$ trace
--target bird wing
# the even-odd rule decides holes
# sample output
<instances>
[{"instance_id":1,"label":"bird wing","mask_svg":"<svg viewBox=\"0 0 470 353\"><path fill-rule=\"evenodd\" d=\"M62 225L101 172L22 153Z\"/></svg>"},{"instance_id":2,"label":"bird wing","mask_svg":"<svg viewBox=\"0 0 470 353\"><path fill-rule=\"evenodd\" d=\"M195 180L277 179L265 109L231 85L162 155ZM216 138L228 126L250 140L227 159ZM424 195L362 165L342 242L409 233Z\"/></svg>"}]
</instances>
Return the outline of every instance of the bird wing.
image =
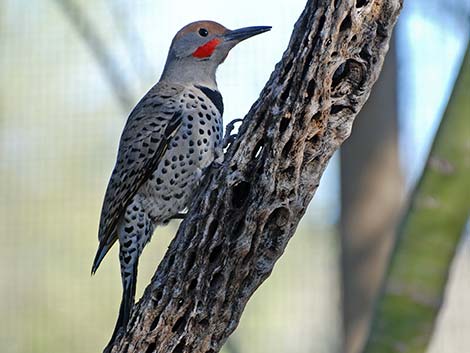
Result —
<instances>
[{"instance_id":1,"label":"bird wing","mask_svg":"<svg viewBox=\"0 0 470 353\"><path fill-rule=\"evenodd\" d=\"M92 274L96 271L101 261L117 239L117 226L129 203L139 189L151 175L157 167L168 146L169 142L176 133L182 122L182 113L179 103L179 95L184 88L180 86L175 86L162 83L158 83L144 96L129 116L121 137L116 164L113 170L105 195L101 213L98 238L100 243L92 268Z\"/></svg>"}]
</instances>

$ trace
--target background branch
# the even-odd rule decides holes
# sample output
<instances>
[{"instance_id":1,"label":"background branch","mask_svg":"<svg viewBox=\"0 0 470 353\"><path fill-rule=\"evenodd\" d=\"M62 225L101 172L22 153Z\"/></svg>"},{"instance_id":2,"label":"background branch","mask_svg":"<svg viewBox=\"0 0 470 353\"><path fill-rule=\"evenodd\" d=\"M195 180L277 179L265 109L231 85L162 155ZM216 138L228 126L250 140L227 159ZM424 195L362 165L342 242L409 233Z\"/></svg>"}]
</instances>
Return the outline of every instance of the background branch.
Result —
<instances>
[{"instance_id":1,"label":"background branch","mask_svg":"<svg viewBox=\"0 0 470 353\"><path fill-rule=\"evenodd\" d=\"M154 77L155 71L151 64L150 60L148 59L144 44L132 17L127 15L130 11L135 10L135 4L125 0L107 0L106 3L109 8L114 27L118 35L126 49L136 78L141 85L148 81L146 79Z\"/></svg>"},{"instance_id":2,"label":"background branch","mask_svg":"<svg viewBox=\"0 0 470 353\"><path fill-rule=\"evenodd\" d=\"M127 83L120 72L119 65L113 57L106 43L99 35L97 29L77 4L72 0L56 0L56 2L63 12L65 16L76 29L95 58L99 66L108 82L110 87L124 112L128 112L130 108L134 105L134 98Z\"/></svg>"},{"instance_id":3,"label":"background branch","mask_svg":"<svg viewBox=\"0 0 470 353\"><path fill-rule=\"evenodd\" d=\"M227 338L235 329L248 300L261 283L269 276L277 259L281 256L316 190L325 167L334 152L349 134L353 120L367 98L380 70L401 5L401 0L347 1L334 1L321 0L308 2L294 29L289 46L258 99L244 120L237 139L228 151L223 166L210 170L201 185L199 194L141 300L136 306L126 332L117 338L112 352L198 352L205 353L218 352Z\"/></svg>"},{"instance_id":4,"label":"background branch","mask_svg":"<svg viewBox=\"0 0 470 353\"><path fill-rule=\"evenodd\" d=\"M389 256L393 246L396 233L396 224L402 208L404 189L404 184L399 161L397 87L397 45L392 36L389 50L379 78L367 102L355 120L351 136L341 147L340 153L341 161L341 213L340 224L341 250L341 263L344 335L344 353L357 353L361 351L366 340L375 302L381 287Z\"/></svg>"},{"instance_id":5,"label":"background branch","mask_svg":"<svg viewBox=\"0 0 470 353\"><path fill-rule=\"evenodd\" d=\"M411 200L409 208L398 235L398 240L392 258L383 293L376 311L376 316L365 352L369 353L382 352L386 353L401 352L425 352L434 328L434 324L443 301L449 270L469 216L470 212L470 163L469 159L470 113L470 54L468 46L458 79L432 147L426 167Z\"/></svg>"}]
</instances>

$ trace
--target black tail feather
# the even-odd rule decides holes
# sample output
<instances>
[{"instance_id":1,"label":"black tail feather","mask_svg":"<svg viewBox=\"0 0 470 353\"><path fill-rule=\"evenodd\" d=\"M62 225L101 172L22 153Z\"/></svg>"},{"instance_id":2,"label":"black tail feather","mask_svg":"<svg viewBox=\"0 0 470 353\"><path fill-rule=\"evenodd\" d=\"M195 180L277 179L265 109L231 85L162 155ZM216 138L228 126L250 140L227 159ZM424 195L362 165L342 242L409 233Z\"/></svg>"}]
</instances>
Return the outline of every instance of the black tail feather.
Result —
<instances>
[{"instance_id":1,"label":"black tail feather","mask_svg":"<svg viewBox=\"0 0 470 353\"><path fill-rule=\"evenodd\" d=\"M109 251L116 241L116 239L111 239L113 240L109 243L100 242L97 252L94 259L91 271L92 276L96 272L101 262L105 256Z\"/></svg>"},{"instance_id":2,"label":"black tail feather","mask_svg":"<svg viewBox=\"0 0 470 353\"><path fill-rule=\"evenodd\" d=\"M135 295L136 291L137 271L137 261L134 266L132 275L131 276L131 281L128 287L123 289L123 293L119 311L119 315L111 338L109 342L103 352L103 353L107 353L111 352L112 347L115 340L121 330L125 330L129 321L131 312L134 305Z\"/></svg>"}]
</instances>

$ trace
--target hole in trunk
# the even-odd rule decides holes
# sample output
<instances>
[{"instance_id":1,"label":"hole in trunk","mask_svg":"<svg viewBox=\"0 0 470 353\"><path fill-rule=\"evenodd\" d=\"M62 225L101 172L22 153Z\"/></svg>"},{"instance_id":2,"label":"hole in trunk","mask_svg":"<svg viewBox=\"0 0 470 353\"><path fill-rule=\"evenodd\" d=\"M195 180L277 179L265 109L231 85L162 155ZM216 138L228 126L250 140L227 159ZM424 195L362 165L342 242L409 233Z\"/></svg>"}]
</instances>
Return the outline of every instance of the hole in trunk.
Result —
<instances>
[{"instance_id":1,"label":"hole in trunk","mask_svg":"<svg viewBox=\"0 0 470 353\"><path fill-rule=\"evenodd\" d=\"M210 283L210 288L213 289L218 289L222 283L224 278L224 276L220 273L214 273L212 277Z\"/></svg>"},{"instance_id":2,"label":"hole in trunk","mask_svg":"<svg viewBox=\"0 0 470 353\"><path fill-rule=\"evenodd\" d=\"M281 120L280 125L280 126L279 130L281 134L285 132L289 124L291 119L283 117Z\"/></svg>"},{"instance_id":3,"label":"hole in trunk","mask_svg":"<svg viewBox=\"0 0 470 353\"><path fill-rule=\"evenodd\" d=\"M345 109L349 107L342 105L334 105L332 106L331 106L330 110L330 114L332 115L336 114Z\"/></svg>"},{"instance_id":4,"label":"hole in trunk","mask_svg":"<svg viewBox=\"0 0 470 353\"><path fill-rule=\"evenodd\" d=\"M260 155L264 145L264 141L261 139L257 144L254 149L253 155L253 159L257 159Z\"/></svg>"},{"instance_id":5,"label":"hole in trunk","mask_svg":"<svg viewBox=\"0 0 470 353\"><path fill-rule=\"evenodd\" d=\"M198 281L196 277L195 279L193 279L188 287L188 291L191 291L195 289L197 285Z\"/></svg>"},{"instance_id":6,"label":"hole in trunk","mask_svg":"<svg viewBox=\"0 0 470 353\"><path fill-rule=\"evenodd\" d=\"M209 262L211 263L215 262L220 255L222 251L222 244L218 244L220 245L215 246L211 252L209 258Z\"/></svg>"},{"instance_id":7,"label":"hole in trunk","mask_svg":"<svg viewBox=\"0 0 470 353\"><path fill-rule=\"evenodd\" d=\"M368 2L368 0L356 0L356 8L359 8L365 6Z\"/></svg>"},{"instance_id":8,"label":"hole in trunk","mask_svg":"<svg viewBox=\"0 0 470 353\"><path fill-rule=\"evenodd\" d=\"M233 207L237 208L241 208L244 204L246 200L248 197L250 190L250 185L247 181L241 181L235 185L234 186L232 190L232 203Z\"/></svg>"},{"instance_id":9,"label":"hole in trunk","mask_svg":"<svg viewBox=\"0 0 470 353\"><path fill-rule=\"evenodd\" d=\"M339 28L340 32L344 31L350 28L351 28L352 23L351 16L348 14L343 20Z\"/></svg>"},{"instance_id":10,"label":"hole in trunk","mask_svg":"<svg viewBox=\"0 0 470 353\"><path fill-rule=\"evenodd\" d=\"M187 314L189 313L185 313L184 315L179 318L173 326L172 328L172 332L179 332L179 333L183 332L185 326L187 321Z\"/></svg>"},{"instance_id":11,"label":"hole in trunk","mask_svg":"<svg viewBox=\"0 0 470 353\"><path fill-rule=\"evenodd\" d=\"M185 339L183 338L177 346L173 349L172 353L183 353L183 349L185 348Z\"/></svg>"},{"instance_id":12,"label":"hole in trunk","mask_svg":"<svg viewBox=\"0 0 470 353\"><path fill-rule=\"evenodd\" d=\"M196 253L197 252L193 251L189 254L186 264L186 272L188 272L194 265L196 257Z\"/></svg>"},{"instance_id":13,"label":"hole in trunk","mask_svg":"<svg viewBox=\"0 0 470 353\"><path fill-rule=\"evenodd\" d=\"M152 353L156 352L156 346L155 342L152 342L147 348L146 353Z\"/></svg>"}]
</instances>

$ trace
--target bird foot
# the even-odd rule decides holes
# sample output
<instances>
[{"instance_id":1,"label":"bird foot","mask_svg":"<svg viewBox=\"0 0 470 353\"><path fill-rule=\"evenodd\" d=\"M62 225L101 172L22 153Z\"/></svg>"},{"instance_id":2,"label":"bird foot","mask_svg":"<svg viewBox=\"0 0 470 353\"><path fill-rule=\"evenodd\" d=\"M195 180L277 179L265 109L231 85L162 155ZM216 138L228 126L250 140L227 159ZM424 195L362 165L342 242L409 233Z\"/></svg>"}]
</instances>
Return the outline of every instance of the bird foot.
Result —
<instances>
[{"instance_id":1,"label":"bird foot","mask_svg":"<svg viewBox=\"0 0 470 353\"><path fill-rule=\"evenodd\" d=\"M237 136L237 134L231 134L234 128L234 125L239 122L241 122L244 120L242 119L235 119L233 120L227 124L226 129L226 130L223 141L222 142L222 148L224 149L228 147L228 146L232 144Z\"/></svg>"}]
</instances>

